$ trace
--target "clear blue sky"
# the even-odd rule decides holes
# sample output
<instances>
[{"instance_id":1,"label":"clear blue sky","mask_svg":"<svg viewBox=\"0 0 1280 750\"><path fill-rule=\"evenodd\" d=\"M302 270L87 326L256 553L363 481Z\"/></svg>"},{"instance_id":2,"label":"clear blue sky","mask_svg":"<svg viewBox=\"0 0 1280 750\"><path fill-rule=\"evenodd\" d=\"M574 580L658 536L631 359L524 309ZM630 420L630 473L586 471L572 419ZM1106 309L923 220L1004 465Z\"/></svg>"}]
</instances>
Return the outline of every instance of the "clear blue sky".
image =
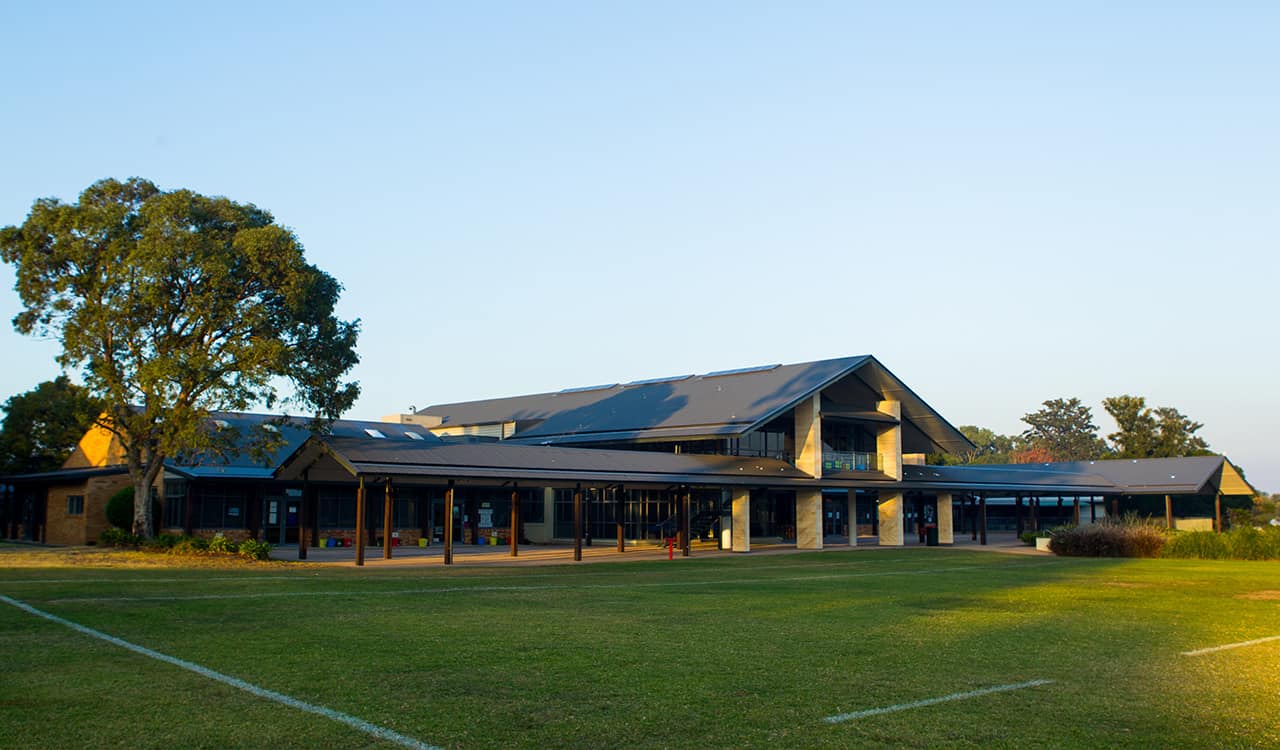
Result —
<instances>
[{"instance_id":1,"label":"clear blue sky","mask_svg":"<svg viewBox=\"0 0 1280 750\"><path fill-rule=\"evenodd\" d=\"M300 235L311 259L346 284L342 314L363 320L358 376L365 391L351 417L376 417L417 405L749 365L873 353L955 424L975 423L1010 433L1046 398L1079 396L1110 430L1100 399L1126 392L1181 409L1264 490L1280 490L1276 277L1280 276L1280 5L1273 3L886 3L286 3L142 4L25 3L7 9L0 30L0 225L21 222L37 196L71 199L97 178L134 176L261 205ZM13 394L56 374L56 344L25 339L0 329L0 394ZM0 318L17 313L11 270L0 268Z\"/></svg>"}]
</instances>

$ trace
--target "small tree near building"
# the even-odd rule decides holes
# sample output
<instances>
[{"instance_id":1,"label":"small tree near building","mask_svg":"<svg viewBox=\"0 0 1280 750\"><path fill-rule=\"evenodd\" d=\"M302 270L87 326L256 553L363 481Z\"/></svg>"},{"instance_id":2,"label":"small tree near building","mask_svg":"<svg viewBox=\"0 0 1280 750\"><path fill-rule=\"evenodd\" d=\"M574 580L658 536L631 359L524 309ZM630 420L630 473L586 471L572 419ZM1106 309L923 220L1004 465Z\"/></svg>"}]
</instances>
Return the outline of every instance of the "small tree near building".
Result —
<instances>
[{"instance_id":1,"label":"small tree near building","mask_svg":"<svg viewBox=\"0 0 1280 750\"><path fill-rule=\"evenodd\" d=\"M333 312L342 286L328 274L306 262L299 239L263 209L185 190L163 191L144 179L103 180L87 188L72 205L51 198L36 201L23 225L0 228L0 258L16 267L16 289L25 308L13 319L20 333L57 336L63 348L57 360L65 368L80 368L88 391L103 403L105 427L119 437L135 491L132 533L148 537L152 532L150 490L168 459L195 453L229 452L237 436L210 427L210 411L294 405L311 416L316 429L343 413L359 394L358 383L342 381L357 361L358 321L340 321ZM276 389L280 383L292 383L292 392L282 398Z\"/></svg>"}]
</instances>

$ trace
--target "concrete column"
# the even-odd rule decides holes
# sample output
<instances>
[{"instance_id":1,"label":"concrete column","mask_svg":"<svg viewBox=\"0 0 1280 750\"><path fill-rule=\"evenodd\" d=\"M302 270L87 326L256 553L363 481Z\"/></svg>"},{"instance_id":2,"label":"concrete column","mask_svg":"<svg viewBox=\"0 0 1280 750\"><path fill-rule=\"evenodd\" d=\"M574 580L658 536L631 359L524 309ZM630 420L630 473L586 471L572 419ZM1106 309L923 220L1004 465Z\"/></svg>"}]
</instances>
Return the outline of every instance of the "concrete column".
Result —
<instances>
[{"instance_id":1,"label":"concrete column","mask_svg":"<svg viewBox=\"0 0 1280 750\"><path fill-rule=\"evenodd\" d=\"M822 494L820 489L812 490L797 490L796 495L796 540L798 549L819 550L823 548L823 539Z\"/></svg>"},{"instance_id":2,"label":"concrete column","mask_svg":"<svg viewBox=\"0 0 1280 750\"><path fill-rule=\"evenodd\" d=\"M795 419L795 448L796 466L802 471L816 478L822 477L822 449L820 399L820 394L815 394L810 398L797 405L794 411Z\"/></svg>"},{"instance_id":3,"label":"concrete column","mask_svg":"<svg viewBox=\"0 0 1280 750\"><path fill-rule=\"evenodd\" d=\"M937 498L937 519L939 544L954 544L952 504L952 493L938 493Z\"/></svg>"},{"instance_id":4,"label":"concrete column","mask_svg":"<svg viewBox=\"0 0 1280 750\"><path fill-rule=\"evenodd\" d=\"M904 520L903 516L904 506L903 493L880 493L878 505L879 531L879 546L903 546L904 542L903 534Z\"/></svg>"},{"instance_id":5,"label":"concrete column","mask_svg":"<svg viewBox=\"0 0 1280 750\"><path fill-rule=\"evenodd\" d=\"M733 490L732 501L732 524L731 543L733 552L750 552L750 491L747 487Z\"/></svg>"},{"instance_id":6,"label":"concrete column","mask_svg":"<svg viewBox=\"0 0 1280 750\"><path fill-rule=\"evenodd\" d=\"M846 516L848 520L849 534L849 546L857 546L857 535L856 490L850 489L847 490L846 511Z\"/></svg>"},{"instance_id":7,"label":"concrete column","mask_svg":"<svg viewBox=\"0 0 1280 750\"><path fill-rule=\"evenodd\" d=\"M881 471L892 479L900 481L903 475L902 468L901 427L900 423L879 432L877 436L877 453ZM897 401L881 401L876 403L876 411L901 420L901 404Z\"/></svg>"}]
</instances>

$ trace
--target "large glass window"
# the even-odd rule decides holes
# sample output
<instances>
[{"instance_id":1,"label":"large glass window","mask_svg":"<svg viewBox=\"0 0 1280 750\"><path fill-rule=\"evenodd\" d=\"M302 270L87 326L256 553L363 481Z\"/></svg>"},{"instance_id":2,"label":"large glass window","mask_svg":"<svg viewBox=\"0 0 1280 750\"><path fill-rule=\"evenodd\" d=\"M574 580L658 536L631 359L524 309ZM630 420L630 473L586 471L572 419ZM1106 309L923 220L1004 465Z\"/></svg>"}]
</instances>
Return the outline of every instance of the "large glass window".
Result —
<instances>
[{"instance_id":1,"label":"large glass window","mask_svg":"<svg viewBox=\"0 0 1280 750\"><path fill-rule=\"evenodd\" d=\"M356 489L343 487L326 487L320 489L317 495L317 514L318 524L321 529L354 529L356 519Z\"/></svg>"},{"instance_id":2,"label":"large glass window","mask_svg":"<svg viewBox=\"0 0 1280 750\"><path fill-rule=\"evenodd\" d=\"M236 529L245 528L247 523L246 514L247 507L245 492L241 489L214 486L200 489L198 504L199 510L198 526L207 529Z\"/></svg>"}]
</instances>

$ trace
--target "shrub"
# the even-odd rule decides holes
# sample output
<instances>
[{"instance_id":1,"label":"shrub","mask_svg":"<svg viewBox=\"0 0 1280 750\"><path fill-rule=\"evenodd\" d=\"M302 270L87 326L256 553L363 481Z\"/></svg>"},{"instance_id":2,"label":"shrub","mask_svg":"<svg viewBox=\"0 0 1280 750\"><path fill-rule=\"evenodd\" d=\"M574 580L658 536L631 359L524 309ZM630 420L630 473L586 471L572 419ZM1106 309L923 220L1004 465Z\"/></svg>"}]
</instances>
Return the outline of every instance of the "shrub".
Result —
<instances>
[{"instance_id":1,"label":"shrub","mask_svg":"<svg viewBox=\"0 0 1280 750\"><path fill-rule=\"evenodd\" d=\"M1232 559L1257 560L1280 559L1280 528L1275 527L1259 528L1243 525L1233 528L1224 535L1229 555Z\"/></svg>"},{"instance_id":2,"label":"shrub","mask_svg":"<svg viewBox=\"0 0 1280 750\"><path fill-rule=\"evenodd\" d=\"M1163 529L1148 522L1132 517L1116 522L1105 522L1088 526L1072 527L1061 527L1052 531L1050 551L1062 556L1118 557L1157 557L1168 539Z\"/></svg>"},{"instance_id":3,"label":"shrub","mask_svg":"<svg viewBox=\"0 0 1280 750\"><path fill-rule=\"evenodd\" d=\"M177 545L184 537L170 534L159 534L145 543L146 547L159 551L167 551Z\"/></svg>"},{"instance_id":4,"label":"shrub","mask_svg":"<svg viewBox=\"0 0 1280 750\"><path fill-rule=\"evenodd\" d=\"M105 509L106 520L116 529L131 530L134 510L134 489L131 485L121 489L112 495L107 502Z\"/></svg>"},{"instance_id":5,"label":"shrub","mask_svg":"<svg viewBox=\"0 0 1280 750\"><path fill-rule=\"evenodd\" d=\"M106 528L100 535L98 539L99 544L105 547L137 547L143 540L120 528Z\"/></svg>"},{"instance_id":6,"label":"shrub","mask_svg":"<svg viewBox=\"0 0 1280 750\"><path fill-rule=\"evenodd\" d=\"M1162 551L1162 556L1172 558L1224 559L1229 556L1226 542L1223 535L1210 531L1185 531L1175 533Z\"/></svg>"},{"instance_id":7,"label":"shrub","mask_svg":"<svg viewBox=\"0 0 1280 750\"><path fill-rule=\"evenodd\" d=\"M239 544L239 554L244 557L256 560L267 560L272 546L268 543L251 539L247 539Z\"/></svg>"},{"instance_id":8,"label":"shrub","mask_svg":"<svg viewBox=\"0 0 1280 750\"><path fill-rule=\"evenodd\" d=\"M107 522L118 529L132 530L134 510L134 499L135 493L132 485L120 489L109 498L105 507L105 514ZM158 499L152 499L152 515L153 529L161 517L162 507Z\"/></svg>"},{"instance_id":9,"label":"shrub","mask_svg":"<svg viewBox=\"0 0 1280 750\"><path fill-rule=\"evenodd\" d=\"M179 555L200 555L205 554L208 550L209 544L206 539L195 537L183 537L168 551L172 554Z\"/></svg>"},{"instance_id":10,"label":"shrub","mask_svg":"<svg viewBox=\"0 0 1280 750\"><path fill-rule=\"evenodd\" d=\"M218 553L231 553L233 554L238 552L238 546L236 542L227 538L221 534L218 534L208 541L208 551Z\"/></svg>"},{"instance_id":11,"label":"shrub","mask_svg":"<svg viewBox=\"0 0 1280 750\"><path fill-rule=\"evenodd\" d=\"M1027 531L1019 535L1019 539L1026 545L1031 546L1035 544L1035 540L1037 536L1037 532L1031 531Z\"/></svg>"}]
</instances>

